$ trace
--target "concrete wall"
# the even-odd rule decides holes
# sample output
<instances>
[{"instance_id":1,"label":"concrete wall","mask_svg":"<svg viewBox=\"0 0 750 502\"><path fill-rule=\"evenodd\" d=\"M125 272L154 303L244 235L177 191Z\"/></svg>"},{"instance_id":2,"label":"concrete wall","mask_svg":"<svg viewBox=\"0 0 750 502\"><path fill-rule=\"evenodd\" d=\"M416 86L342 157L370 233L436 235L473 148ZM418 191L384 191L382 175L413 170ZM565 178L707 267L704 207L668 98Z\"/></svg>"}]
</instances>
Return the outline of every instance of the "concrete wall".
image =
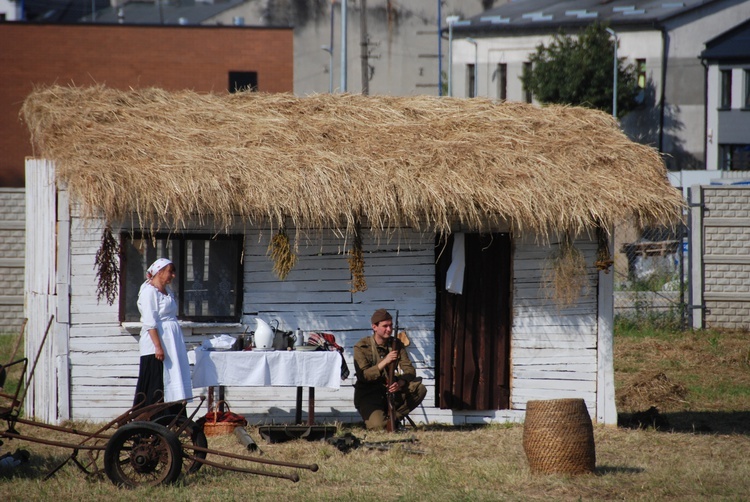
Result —
<instances>
[{"instance_id":1,"label":"concrete wall","mask_svg":"<svg viewBox=\"0 0 750 502\"><path fill-rule=\"evenodd\" d=\"M439 95L438 48L439 43L437 2L433 0L411 0L407 2L397 2L390 0L370 0L367 4L367 30L369 37L370 94L405 95ZM265 0L251 0L208 20L203 24L232 24L234 17L242 17L247 25L272 25L285 24L294 26L294 92L298 95L328 92L332 74L334 92L341 92L341 2L326 0L302 0L293 4L305 8L291 8L290 3ZM358 93L362 90L362 61L360 49L360 33L361 3L350 0L347 5L347 92ZM465 18L481 13L484 4L492 5L488 0L443 0L441 4L442 27L446 27L445 18L450 15L458 15ZM447 40L442 40L443 71L447 71ZM333 30L333 56L324 50L322 46L330 47Z\"/></svg>"},{"instance_id":2,"label":"concrete wall","mask_svg":"<svg viewBox=\"0 0 750 502\"><path fill-rule=\"evenodd\" d=\"M53 25L0 23L0 126L4 132L0 136L0 187L20 187L24 185L24 157L33 155L28 129L19 119L19 111L25 98L35 86L46 84L105 85L121 89L156 86L169 90L190 89L201 92L228 92L228 71L257 71L260 92L291 92L293 75L293 41L291 29L252 28L244 27L85 25Z\"/></svg>"},{"instance_id":3,"label":"concrete wall","mask_svg":"<svg viewBox=\"0 0 750 502\"><path fill-rule=\"evenodd\" d=\"M700 328L750 329L750 189L746 186L703 186L693 188L694 204L702 200L704 206L694 205L692 209L693 237L691 248L694 252L691 282L693 290L693 327Z\"/></svg>"},{"instance_id":4,"label":"concrete wall","mask_svg":"<svg viewBox=\"0 0 750 502\"><path fill-rule=\"evenodd\" d=\"M24 189L0 188L0 334L14 334L19 331L23 321L23 304L25 236L25 198Z\"/></svg>"}]
</instances>

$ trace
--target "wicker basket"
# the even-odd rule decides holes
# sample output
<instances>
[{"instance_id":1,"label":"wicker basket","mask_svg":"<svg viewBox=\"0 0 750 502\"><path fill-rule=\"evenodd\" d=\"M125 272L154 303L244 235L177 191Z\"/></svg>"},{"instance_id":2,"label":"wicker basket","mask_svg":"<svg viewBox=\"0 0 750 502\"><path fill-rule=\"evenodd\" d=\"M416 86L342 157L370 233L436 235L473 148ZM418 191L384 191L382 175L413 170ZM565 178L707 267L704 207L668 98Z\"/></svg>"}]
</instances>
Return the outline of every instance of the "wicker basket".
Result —
<instances>
[{"instance_id":1,"label":"wicker basket","mask_svg":"<svg viewBox=\"0 0 750 502\"><path fill-rule=\"evenodd\" d=\"M594 472L595 467L595 447L592 422L583 399L561 399L557 400L528 401L523 434L523 445L532 473L556 473L579 474Z\"/></svg>"},{"instance_id":2,"label":"wicker basket","mask_svg":"<svg viewBox=\"0 0 750 502\"><path fill-rule=\"evenodd\" d=\"M236 427L243 427L247 425L247 421L237 415L232 413L227 402L222 400L216 402L210 411L206 414L203 426L204 433L207 437L232 434ZM221 404L225 404L227 411L223 417L219 409Z\"/></svg>"}]
</instances>

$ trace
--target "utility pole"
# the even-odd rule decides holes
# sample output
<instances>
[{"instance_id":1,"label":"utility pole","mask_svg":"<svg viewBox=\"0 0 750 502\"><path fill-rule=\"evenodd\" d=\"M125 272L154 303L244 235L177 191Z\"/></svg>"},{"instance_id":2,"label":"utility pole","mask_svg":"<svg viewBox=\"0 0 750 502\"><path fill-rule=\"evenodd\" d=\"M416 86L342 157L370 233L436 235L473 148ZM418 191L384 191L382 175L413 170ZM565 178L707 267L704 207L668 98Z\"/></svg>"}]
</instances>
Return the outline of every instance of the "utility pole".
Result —
<instances>
[{"instance_id":1,"label":"utility pole","mask_svg":"<svg viewBox=\"0 0 750 502\"><path fill-rule=\"evenodd\" d=\"M437 0L437 18L438 50L438 96L443 96L443 87L442 64L442 12L441 8L442 0Z\"/></svg>"},{"instance_id":2,"label":"utility pole","mask_svg":"<svg viewBox=\"0 0 750 502\"><path fill-rule=\"evenodd\" d=\"M617 88L618 80L618 61L617 57L618 39L617 33L613 29L606 27L606 31L613 36L614 40L613 76L613 90L612 113L613 117L617 120L617 96L618 92Z\"/></svg>"},{"instance_id":3,"label":"utility pole","mask_svg":"<svg viewBox=\"0 0 750 502\"><path fill-rule=\"evenodd\" d=\"M367 4L366 0L361 0L360 25L360 42L361 64L362 94L367 96L369 93L369 74L368 47L367 18Z\"/></svg>"},{"instance_id":4,"label":"utility pole","mask_svg":"<svg viewBox=\"0 0 750 502\"><path fill-rule=\"evenodd\" d=\"M347 75L348 71L347 66L347 53L348 46L347 39L348 35L347 30L347 24L348 20L347 7L348 0L341 0L341 75L341 87L340 92L345 93L347 92Z\"/></svg>"},{"instance_id":5,"label":"utility pole","mask_svg":"<svg viewBox=\"0 0 750 502\"><path fill-rule=\"evenodd\" d=\"M446 20L449 30L448 48L449 52L448 57L449 64L448 77L448 96L451 97L453 96L452 87L453 63L453 54L452 50L453 36L453 28L454 24L460 20L460 16L455 15L453 16L448 16Z\"/></svg>"},{"instance_id":6,"label":"utility pole","mask_svg":"<svg viewBox=\"0 0 750 502\"><path fill-rule=\"evenodd\" d=\"M329 54L329 84L328 91L332 95L334 86L333 85L334 79L333 75L334 57L334 53L333 49L334 45L334 8L335 0L332 0L330 7L330 38L329 45L322 45L321 49L325 51Z\"/></svg>"},{"instance_id":7,"label":"utility pole","mask_svg":"<svg viewBox=\"0 0 750 502\"><path fill-rule=\"evenodd\" d=\"M474 45L474 79L472 93L472 97L478 97L478 42L474 39L468 36L465 40L473 45Z\"/></svg>"}]
</instances>

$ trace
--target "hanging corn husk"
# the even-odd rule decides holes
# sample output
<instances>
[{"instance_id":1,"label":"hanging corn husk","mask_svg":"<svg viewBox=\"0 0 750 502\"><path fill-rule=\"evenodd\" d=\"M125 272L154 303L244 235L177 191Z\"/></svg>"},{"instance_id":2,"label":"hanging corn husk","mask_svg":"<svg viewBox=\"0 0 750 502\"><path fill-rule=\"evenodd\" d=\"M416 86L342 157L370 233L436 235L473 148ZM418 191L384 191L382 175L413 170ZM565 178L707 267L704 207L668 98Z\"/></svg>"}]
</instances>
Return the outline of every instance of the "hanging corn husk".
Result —
<instances>
[{"instance_id":1,"label":"hanging corn husk","mask_svg":"<svg viewBox=\"0 0 750 502\"><path fill-rule=\"evenodd\" d=\"M284 280L297 263L297 257L291 247L289 238L283 226L272 238L266 254L270 256L273 262L273 270L280 279Z\"/></svg>"},{"instance_id":2,"label":"hanging corn husk","mask_svg":"<svg viewBox=\"0 0 750 502\"><path fill-rule=\"evenodd\" d=\"M361 231L361 227L358 222L355 226L354 237L352 247L349 252L348 262L352 278L351 282L352 284L351 292L363 292L367 290L367 286L364 274L364 267L365 263L363 255L363 249Z\"/></svg>"},{"instance_id":3,"label":"hanging corn husk","mask_svg":"<svg viewBox=\"0 0 750 502\"><path fill-rule=\"evenodd\" d=\"M101 301L103 297L106 298L108 305L112 305L118 296L119 276L119 246L112 234L111 228L108 224L104 229L102 233L101 245L95 256L95 264L98 282L97 287L97 301Z\"/></svg>"},{"instance_id":4,"label":"hanging corn husk","mask_svg":"<svg viewBox=\"0 0 750 502\"><path fill-rule=\"evenodd\" d=\"M558 247L550 255L543 273L543 284L548 285L545 297L554 300L558 307L570 306L584 293L588 284L587 277L586 264L582 254L573 244L569 234L565 233Z\"/></svg>"}]
</instances>

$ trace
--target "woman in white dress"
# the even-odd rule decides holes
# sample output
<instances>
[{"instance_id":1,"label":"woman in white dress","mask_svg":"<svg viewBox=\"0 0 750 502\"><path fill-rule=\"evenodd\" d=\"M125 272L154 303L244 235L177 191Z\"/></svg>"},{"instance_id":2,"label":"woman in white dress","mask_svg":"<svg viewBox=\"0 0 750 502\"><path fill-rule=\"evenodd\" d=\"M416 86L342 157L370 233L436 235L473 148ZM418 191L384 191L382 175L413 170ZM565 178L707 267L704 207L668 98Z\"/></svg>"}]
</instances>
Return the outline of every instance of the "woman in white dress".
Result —
<instances>
[{"instance_id":1,"label":"woman in white dress","mask_svg":"<svg viewBox=\"0 0 750 502\"><path fill-rule=\"evenodd\" d=\"M175 268L172 262L165 258L159 258L148 268L147 279L140 288L137 303L141 317L142 326L140 334L140 365L134 405L149 405L160 401L169 402L192 398L192 390L189 363L181 329L177 319L178 306L173 293L169 286L175 276Z\"/></svg>"}]
</instances>

